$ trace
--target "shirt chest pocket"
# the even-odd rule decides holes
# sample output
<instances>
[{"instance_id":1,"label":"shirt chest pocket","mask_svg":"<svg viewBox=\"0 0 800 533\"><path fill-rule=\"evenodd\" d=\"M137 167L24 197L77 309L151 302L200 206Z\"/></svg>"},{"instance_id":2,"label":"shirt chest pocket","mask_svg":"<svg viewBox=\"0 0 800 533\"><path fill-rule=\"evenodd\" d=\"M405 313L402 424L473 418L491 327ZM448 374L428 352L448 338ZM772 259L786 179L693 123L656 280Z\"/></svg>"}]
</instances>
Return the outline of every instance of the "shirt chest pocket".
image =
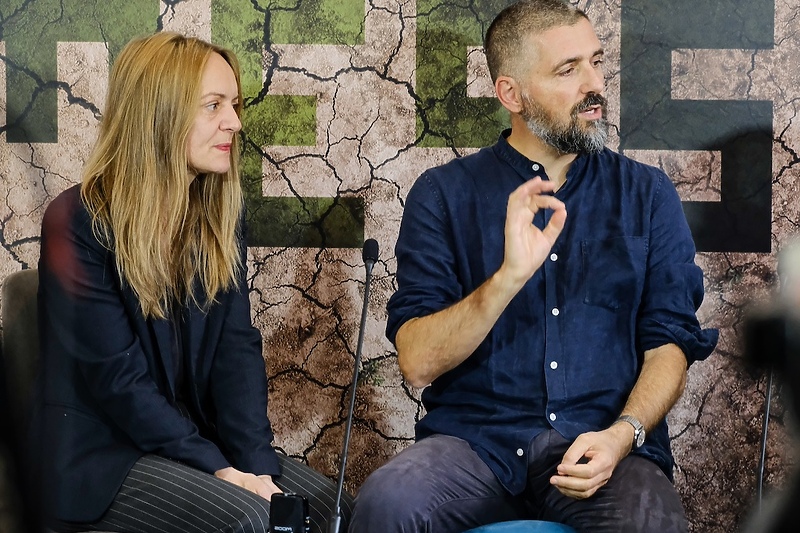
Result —
<instances>
[{"instance_id":1,"label":"shirt chest pocket","mask_svg":"<svg viewBox=\"0 0 800 533\"><path fill-rule=\"evenodd\" d=\"M629 308L637 305L641 297L646 269L648 242L648 237L617 237L603 240L585 240L581 242L583 283L585 304L600 306L612 309Z\"/></svg>"}]
</instances>

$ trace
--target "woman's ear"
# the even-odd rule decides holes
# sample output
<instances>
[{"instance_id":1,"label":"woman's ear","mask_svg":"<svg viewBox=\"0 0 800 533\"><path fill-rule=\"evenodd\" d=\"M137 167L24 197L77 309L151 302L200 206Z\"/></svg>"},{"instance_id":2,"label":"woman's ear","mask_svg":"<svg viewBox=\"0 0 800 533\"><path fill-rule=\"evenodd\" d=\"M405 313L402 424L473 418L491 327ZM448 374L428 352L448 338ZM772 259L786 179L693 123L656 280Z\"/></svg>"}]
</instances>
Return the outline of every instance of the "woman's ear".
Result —
<instances>
[{"instance_id":1,"label":"woman's ear","mask_svg":"<svg viewBox=\"0 0 800 533\"><path fill-rule=\"evenodd\" d=\"M523 108L520 88L518 83L514 78L507 76L498 76L495 82L495 92L501 104L510 112L515 114L519 114Z\"/></svg>"}]
</instances>

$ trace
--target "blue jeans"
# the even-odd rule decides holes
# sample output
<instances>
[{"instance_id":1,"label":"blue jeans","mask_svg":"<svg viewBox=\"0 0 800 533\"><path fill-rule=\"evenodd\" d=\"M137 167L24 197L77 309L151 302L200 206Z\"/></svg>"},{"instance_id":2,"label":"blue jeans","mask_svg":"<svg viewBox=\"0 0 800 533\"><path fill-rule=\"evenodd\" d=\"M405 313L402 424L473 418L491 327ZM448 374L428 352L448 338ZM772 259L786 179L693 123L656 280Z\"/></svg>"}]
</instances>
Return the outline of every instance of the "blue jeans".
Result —
<instances>
[{"instance_id":1,"label":"blue jeans","mask_svg":"<svg viewBox=\"0 0 800 533\"><path fill-rule=\"evenodd\" d=\"M551 429L537 436L530 444L527 487L521 495L513 496L503 487L492 472L464 440L444 435L434 435L412 445L371 474L359 490L349 532L355 533L459 533L477 526L506 520L537 519L565 523L580 531L619 533L636 532L671 533L688 531L688 525L680 499L673 485L656 464L642 457L629 454L617 467L608 483L589 498L578 500L563 495L548 482L571 443Z\"/></svg>"}]
</instances>

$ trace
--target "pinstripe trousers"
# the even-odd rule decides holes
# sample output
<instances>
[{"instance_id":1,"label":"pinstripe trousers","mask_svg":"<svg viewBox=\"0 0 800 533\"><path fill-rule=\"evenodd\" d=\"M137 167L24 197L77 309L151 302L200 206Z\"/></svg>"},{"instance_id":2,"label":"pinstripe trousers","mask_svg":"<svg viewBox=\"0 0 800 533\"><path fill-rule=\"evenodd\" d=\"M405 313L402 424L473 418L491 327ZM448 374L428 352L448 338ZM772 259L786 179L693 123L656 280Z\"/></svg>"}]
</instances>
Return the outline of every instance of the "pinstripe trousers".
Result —
<instances>
[{"instance_id":1,"label":"pinstripe trousers","mask_svg":"<svg viewBox=\"0 0 800 533\"><path fill-rule=\"evenodd\" d=\"M131 533L267 533L269 529L269 502L253 493L207 473L155 455L146 455L135 463L109 508L99 522L92 524L59 524L58 531L95 531ZM283 475L272 479L282 491L302 494L308 498L312 533L324 533L335 503L336 483L302 463L278 453ZM352 498L343 492L341 501L342 523L341 531L345 532L352 512Z\"/></svg>"}]
</instances>

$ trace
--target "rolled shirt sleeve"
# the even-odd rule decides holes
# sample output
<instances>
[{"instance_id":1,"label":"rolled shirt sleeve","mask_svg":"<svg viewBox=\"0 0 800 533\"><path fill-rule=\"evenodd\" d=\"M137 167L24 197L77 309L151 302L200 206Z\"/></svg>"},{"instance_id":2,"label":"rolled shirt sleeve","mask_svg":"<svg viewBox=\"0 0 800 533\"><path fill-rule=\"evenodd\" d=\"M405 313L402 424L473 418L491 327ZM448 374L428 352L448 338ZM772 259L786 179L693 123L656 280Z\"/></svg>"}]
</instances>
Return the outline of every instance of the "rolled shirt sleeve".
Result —
<instances>
[{"instance_id":1,"label":"rolled shirt sleeve","mask_svg":"<svg viewBox=\"0 0 800 533\"><path fill-rule=\"evenodd\" d=\"M718 330L701 328L696 315L704 297L703 274L694 261L696 249L682 209L679 196L667 177L663 175L653 199L651 230L647 273L637 327L639 348L642 352L672 342L683 351L689 365L696 361L706 359L712 352L718 340Z\"/></svg>"}]
</instances>

